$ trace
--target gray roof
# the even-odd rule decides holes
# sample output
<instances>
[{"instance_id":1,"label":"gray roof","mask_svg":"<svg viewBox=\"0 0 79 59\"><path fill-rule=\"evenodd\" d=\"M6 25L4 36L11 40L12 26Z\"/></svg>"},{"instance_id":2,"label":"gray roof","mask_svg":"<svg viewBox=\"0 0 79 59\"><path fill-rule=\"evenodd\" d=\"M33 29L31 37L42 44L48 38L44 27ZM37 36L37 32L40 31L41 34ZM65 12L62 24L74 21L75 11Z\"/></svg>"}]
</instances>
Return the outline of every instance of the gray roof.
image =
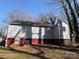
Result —
<instances>
[{"instance_id":1,"label":"gray roof","mask_svg":"<svg viewBox=\"0 0 79 59\"><path fill-rule=\"evenodd\" d=\"M29 26L42 27L52 27L54 26L50 23L45 23L35 22L25 21L21 21L18 20L10 22L10 25L14 25L25 26Z\"/></svg>"}]
</instances>

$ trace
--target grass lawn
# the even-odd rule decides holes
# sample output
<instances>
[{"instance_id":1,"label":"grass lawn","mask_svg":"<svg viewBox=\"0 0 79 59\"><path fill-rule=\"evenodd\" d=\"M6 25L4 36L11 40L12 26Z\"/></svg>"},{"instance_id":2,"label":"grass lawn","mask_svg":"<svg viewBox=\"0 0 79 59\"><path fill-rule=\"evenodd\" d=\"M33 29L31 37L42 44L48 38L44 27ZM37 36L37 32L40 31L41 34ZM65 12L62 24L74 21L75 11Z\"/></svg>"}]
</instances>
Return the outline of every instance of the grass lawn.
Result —
<instances>
[{"instance_id":1,"label":"grass lawn","mask_svg":"<svg viewBox=\"0 0 79 59\"><path fill-rule=\"evenodd\" d=\"M63 49L59 49L47 47L42 47L38 46L40 47L36 46L27 45L21 46L15 45L11 45L11 46L7 48L5 47L0 47L0 59L69 59L67 58L71 59L79 59L79 58L78 58L79 54L75 53L77 52L67 51Z\"/></svg>"}]
</instances>

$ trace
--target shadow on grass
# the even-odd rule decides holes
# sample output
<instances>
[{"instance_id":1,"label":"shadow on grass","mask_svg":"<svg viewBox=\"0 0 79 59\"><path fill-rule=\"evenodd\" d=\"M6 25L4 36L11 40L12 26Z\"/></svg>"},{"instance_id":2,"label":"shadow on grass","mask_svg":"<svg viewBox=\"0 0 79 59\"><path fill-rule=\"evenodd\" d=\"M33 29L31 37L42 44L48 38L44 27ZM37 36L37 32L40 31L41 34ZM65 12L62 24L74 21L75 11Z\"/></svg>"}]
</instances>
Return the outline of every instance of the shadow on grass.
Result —
<instances>
[{"instance_id":1,"label":"shadow on grass","mask_svg":"<svg viewBox=\"0 0 79 59\"><path fill-rule=\"evenodd\" d=\"M6 58L0 57L0 59L4 59Z\"/></svg>"},{"instance_id":2,"label":"shadow on grass","mask_svg":"<svg viewBox=\"0 0 79 59\"><path fill-rule=\"evenodd\" d=\"M79 54L79 48L72 47L68 46L70 47L65 46L61 46L49 45L32 45L30 46L39 51L38 53L33 53L27 52L16 50L16 49L11 47L5 48L0 48L1 49L12 51L20 53L27 54L32 56L37 57L41 59L51 59L49 58L43 55L45 55L45 54L43 50L40 48L44 48L53 49L51 50L56 49L67 51L75 52Z\"/></svg>"},{"instance_id":3,"label":"shadow on grass","mask_svg":"<svg viewBox=\"0 0 79 59\"><path fill-rule=\"evenodd\" d=\"M57 49L65 51L69 51L78 53L79 55L79 48L74 47L70 46L63 46L51 45L33 45L35 46L39 46L37 47L44 48L53 49Z\"/></svg>"},{"instance_id":4,"label":"shadow on grass","mask_svg":"<svg viewBox=\"0 0 79 59\"><path fill-rule=\"evenodd\" d=\"M39 50L39 53L33 53L21 51L15 49L11 47L9 47L10 51L14 51L20 53L27 54L32 56L37 57L41 59L51 59L47 57L46 58L43 54L45 53L43 51L38 48L34 47L35 49Z\"/></svg>"},{"instance_id":5,"label":"shadow on grass","mask_svg":"<svg viewBox=\"0 0 79 59\"><path fill-rule=\"evenodd\" d=\"M37 53L39 56L40 54L44 55L44 51L41 50L41 47L37 46L36 46L31 45L31 47L40 52Z\"/></svg>"}]
</instances>

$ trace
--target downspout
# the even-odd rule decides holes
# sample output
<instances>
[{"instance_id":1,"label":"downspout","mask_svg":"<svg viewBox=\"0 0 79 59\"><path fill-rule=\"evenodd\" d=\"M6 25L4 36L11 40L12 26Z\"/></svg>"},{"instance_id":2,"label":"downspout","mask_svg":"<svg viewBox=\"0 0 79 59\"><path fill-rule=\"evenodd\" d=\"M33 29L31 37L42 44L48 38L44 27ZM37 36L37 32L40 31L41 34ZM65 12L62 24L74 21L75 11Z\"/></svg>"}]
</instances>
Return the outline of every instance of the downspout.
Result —
<instances>
[{"instance_id":1,"label":"downspout","mask_svg":"<svg viewBox=\"0 0 79 59\"><path fill-rule=\"evenodd\" d=\"M58 37L60 40L60 24L58 22Z\"/></svg>"}]
</instances>

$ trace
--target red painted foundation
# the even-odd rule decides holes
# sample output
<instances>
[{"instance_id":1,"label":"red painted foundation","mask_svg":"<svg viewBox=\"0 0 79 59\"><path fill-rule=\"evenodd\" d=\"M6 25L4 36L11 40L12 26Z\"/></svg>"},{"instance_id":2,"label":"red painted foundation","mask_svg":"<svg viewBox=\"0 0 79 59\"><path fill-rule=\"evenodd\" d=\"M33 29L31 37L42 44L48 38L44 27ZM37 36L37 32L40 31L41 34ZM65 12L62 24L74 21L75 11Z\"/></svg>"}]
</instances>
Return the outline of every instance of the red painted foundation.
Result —
<instances>
[{"instance_id":1,"label":"red painted foundation","mask_svg":"<svg viewBox=\"0 0 79 59\"><path fill-rule=\"evenodd\" d=\"M25 44L25 39L24 38L20 38L20 42L21 46L23 44Z\"/></svg>"},{"instance_id":2,"label":"red painted foundation","mask_svg":"<svg viewBox=\"0 0 79 59\"><path fill-rule=\"evenodd\" d=\"M43 40L41 39L34 38L30 39L26 38L28 39L22 38L20 38L20 42L19 40L20 44L25 44L25 41L29 41L28 44L39 45L39 44L43 44ZM15 39L13 38L8 38L7 43L7 45L10 45L14 43Z\"/></svg>"},{"instance_id":3,"label":"red painted foundation","mask_svg":"<svg viewBox=\"0 0 79 59\"><path fill-rule=\"evenodd\" d=\"M32 41L31 41L33 45L36 45L43 44L43 40L42 39L32 38Z\"/></svg>"},{"instance_id":4,"label":"red painted foundation","mask_svg":"<svg viewBox=\"0 0 79 59\"><path fill-rule=\"evenodd\" d=\"M32 42L32 44L38 44L38 39L34 39L33 37Z\"/></svg>"},{"instance_id":5,"label":"red painted foundation","mask_svg":"<svg viewBox=\"0 0 79 59\"><path fill-rule=\"evenodd\" d=\"M25 44L25 42L28 42L28 44L38 45L41 44L52 44L59 45L63 45L64 43L64 39L44 39L32 38L33 39L28 38L24 39L26 38L20 38L20 44ZM8 45L12 45L10 44L14 43L14 38L8 38L7 43Z\"/></svg>"},{"instance_id":6,"label":"red painted foundation","mask_svg":"<svg viewBox=\"0 0 79 59\"><path fill-rule=\"evenodd\" d=\"M7 43L8 46L14 43L14 38L8 38Z\"/></svg>"}]
</instances>

